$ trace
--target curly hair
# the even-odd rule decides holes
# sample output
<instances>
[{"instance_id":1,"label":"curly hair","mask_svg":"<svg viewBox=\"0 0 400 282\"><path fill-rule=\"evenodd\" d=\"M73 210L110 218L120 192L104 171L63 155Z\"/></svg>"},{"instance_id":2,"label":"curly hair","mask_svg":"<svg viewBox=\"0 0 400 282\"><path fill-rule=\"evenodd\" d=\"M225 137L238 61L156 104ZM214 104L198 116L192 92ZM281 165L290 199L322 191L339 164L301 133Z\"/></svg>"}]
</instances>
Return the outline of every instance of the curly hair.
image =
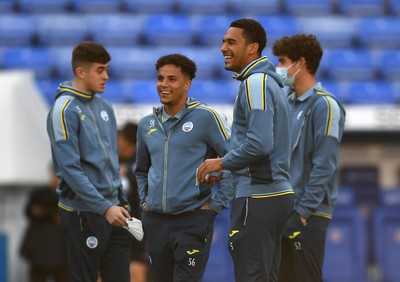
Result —
<instances>
[{"instance_id":1,"label":"curly hair","mask_svg":"<svg viewBox=\"0 0 400 282\"><path fill-rule=\"evenodd\" d=\"M106 64L111 60L111 56L103 46L95 42L91 41L83 41L74 47L72 54L72 59L71 61L74 74L76 69L77 68L91 63L95 63Z\"/></svg>"},{"instance_id":2,"label":"curly hair","mask_svg":"<svg viewBox=\"0 0 400 282\"><path fill-rule=\"evenodd\" d=\"M255 20L251 19L240 19L233 21L230 25L230 27L233 27L243 29L243 36L246 40L247 43L257 43L259 46L258 52L260 56L262 52L266 45L267 41L266 31L265 30L261 24Z\"/></svg>"},{"instance_id":3,"label":"curly hair","mask_svg":"<svg viewBox=\"0 0 400 282\"><path fill-rule=\"evenodd\" d=\"M272 51L275 56L286 56L294 62L303 57L305 58L307 70L312 74L316 73L318 69L323 53L321 46L317 39L315 35L298 34L290 37L286 36L275 42L272 48Z\"/></svg>"},{"instance_id":4,"label":"curly hair","mask_svg":"<svg viewBox=\"0 0 400 282\"><path fill-rule=\"evenodd\" d=\"M168 54L170 55L166 55L159 58L156 64L156 70L158 71L163 66L168 64L172 64L180 68L183 74L189 76L191 80L192 79L195 78L197 68L195 62L190 59L187 57L181 54Z\"/></svg>"}]
</instances>

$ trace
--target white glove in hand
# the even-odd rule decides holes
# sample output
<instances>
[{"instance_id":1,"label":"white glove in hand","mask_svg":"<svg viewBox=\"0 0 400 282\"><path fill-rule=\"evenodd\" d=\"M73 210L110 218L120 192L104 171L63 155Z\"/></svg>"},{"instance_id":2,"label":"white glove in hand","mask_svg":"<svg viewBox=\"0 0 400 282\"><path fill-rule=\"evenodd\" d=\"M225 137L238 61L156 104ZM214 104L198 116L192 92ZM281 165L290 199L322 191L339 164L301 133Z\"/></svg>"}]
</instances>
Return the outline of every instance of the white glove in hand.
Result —
<instances>
[{"instance_id":1,"label":"white glove in hand","mask_svg":"<svg viewBox=\"0 0 400 282\"><path fill-rule=\"evenodd\" d=\"M127 226L122 226L127 230L139 241L141 241L143 238L144 234L142 226L142 222L140 220L133 217L131 218L126 218Z\"/></svg>"}]
</instances>

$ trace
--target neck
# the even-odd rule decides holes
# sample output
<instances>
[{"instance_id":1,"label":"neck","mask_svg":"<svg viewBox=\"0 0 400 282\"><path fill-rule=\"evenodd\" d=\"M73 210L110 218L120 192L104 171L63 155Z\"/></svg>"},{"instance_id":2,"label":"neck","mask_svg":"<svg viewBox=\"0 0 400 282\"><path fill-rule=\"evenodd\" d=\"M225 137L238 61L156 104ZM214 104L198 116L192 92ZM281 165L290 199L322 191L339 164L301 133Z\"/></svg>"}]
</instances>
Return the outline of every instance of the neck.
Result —
<instances>
[{"instance_id":1,"label":"neck","mask_svg":"<svg viewBox=\"0 0 400 282\"><path fill-rule=\"evenodd\" d=\"M306 77L300 78L302 77L297 77L298 80L294 84L296 96L299 97L303 95L305 93L317 83L317 81L315 75L311 75L309 73Z\"/></svg>"},{"instance_id":2,"label":"neck","mask_svg":"<svg viewBox=\"0 0 400 282\"><path fill-rule=\"evenodd\" d=\"M164 104L164 110L168 115L172 117L176 115L184 106L186 104L186 100L185 103L181 103L173 105L174 104Z\"/></svg>"}]
</instances>

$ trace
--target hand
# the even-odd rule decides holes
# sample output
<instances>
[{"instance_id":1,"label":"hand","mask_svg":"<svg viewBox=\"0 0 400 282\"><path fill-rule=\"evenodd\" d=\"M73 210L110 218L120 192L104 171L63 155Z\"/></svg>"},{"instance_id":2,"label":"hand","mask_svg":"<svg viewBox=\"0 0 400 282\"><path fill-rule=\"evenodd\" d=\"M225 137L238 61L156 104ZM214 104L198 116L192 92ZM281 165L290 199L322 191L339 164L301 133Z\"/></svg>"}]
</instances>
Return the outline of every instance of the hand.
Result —
<instances>
[{"instance_id":1,"label":"hand","mask_svg":"<svg viewBox=\"0 0 400 282\"><path fill-rule=\"evenodd\" d=\"M121 227L127 225L126 220L126 218L130 218L131 217L129 213L125 208L117 206L111 206L105 213L105 217L108 222L115 227Z\"/></svg>"},{"instance_id":2,"label":"hand","mask_svg":"<svg viewBox=\"0 0 400 282\"><path fill-rule=\"evenodd\" d=\"M203 206L199 209L204 210L208 210L213 211L210 207L210 206L211 205L207 204Z\"/></svg>"},{"instance_id":3,"label":"hand","mask_svg":"<svg viewBox=\"0 0 400 282\"><path fill-rule=\"evenodd\" d=\"M307 223L307 218L306 218L301 215L299 215L300 220L304 227Z\"/></svg>"},{"instance_id":4,"label":"hand","mask_svg":"<svg viewBox=\"0 0 400 282\"><path fill-rule=\"evenodd\" d=\"M215 180L218 179L218 182L222 177L222 173L215 178L215 176L214 176L210 179L211 176L207 178L207 174L214 172L219 171L223 169L222 162L223 158L216 158L214 159L208 159L206 160L200 165L196 174L196 178L197 178L199 182L213 183L217 181Z\"/></svg>"}]
</instances>

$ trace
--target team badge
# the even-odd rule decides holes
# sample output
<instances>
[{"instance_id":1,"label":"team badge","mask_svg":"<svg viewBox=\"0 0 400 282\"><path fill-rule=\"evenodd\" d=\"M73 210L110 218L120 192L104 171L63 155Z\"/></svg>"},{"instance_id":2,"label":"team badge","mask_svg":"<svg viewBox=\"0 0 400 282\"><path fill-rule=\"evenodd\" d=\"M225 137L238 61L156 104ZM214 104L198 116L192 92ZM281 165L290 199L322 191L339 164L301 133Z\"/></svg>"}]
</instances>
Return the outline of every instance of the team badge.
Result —
<instances>
[{"instance_id":1,"label":"team badge","mask_svg":"<svg viewBox=\"0 0 400 282\"><path fill-rule=\"evenodd\" d=\"M108 113L107 112L103 110L102 112L101 110L101 117L104 121L108 121L109 119Z\"/></svg>"},{"instance_id":2,"label":"team badge","mask_svg":"<svg viewBox=\"0 0 400 282\"><path fill-rule=\"evenodd\" d=\"M97 247L98 243L98 239L94 236L89 236L91 237L88 237L86 241L86 245L91 249L93 249Z\"/></svg>"},{"instance_id":3,"label":"team badge","mask_svg":"<svg viewBox=\"0 0 400 282\"><path fill-rule=\"evenodd\" d=\"M187 133L188 132L190 132L193 128L193 123L189 121L189 122L184 123L182 127L182 130Z\"/></svg>"}]
</instances>

